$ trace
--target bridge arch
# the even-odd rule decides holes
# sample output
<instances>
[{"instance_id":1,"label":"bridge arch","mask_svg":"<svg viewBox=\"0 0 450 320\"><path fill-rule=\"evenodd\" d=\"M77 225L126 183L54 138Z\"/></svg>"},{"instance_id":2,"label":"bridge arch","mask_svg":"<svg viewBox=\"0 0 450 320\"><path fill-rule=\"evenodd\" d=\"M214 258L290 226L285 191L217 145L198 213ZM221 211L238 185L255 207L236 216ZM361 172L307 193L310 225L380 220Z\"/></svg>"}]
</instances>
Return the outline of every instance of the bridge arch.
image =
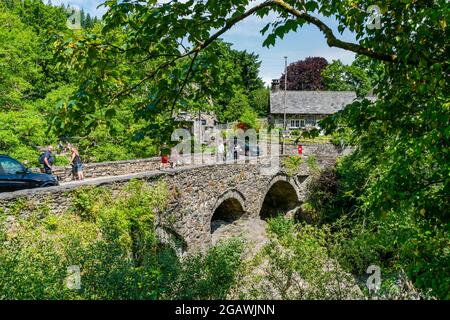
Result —
<instances>
[{"instance_id":1,"label":"bridge arch","mask_svg":"<svg viewBox=\"0 0 450 320\"><path fill-rule=\"evenodd\" d=\"M211 227L211 234L218 229L223 222L227 223L231 223L241 218L246 212L245 201L245 197L239 191L235 190L229 190L219 197L214 205L212 210Z\"/></svg>"},{"instance_id":2,"label":"bridge arch","mask_svg":"<svg viewBox=\"0 0 450 320\"><path fill-rule=\"evenodd\" d=\"M277 175L271 180L269 184L261 205L259 214L261 219L265 220L276 216L280 213L286 213L289 211L294 209L301 204L300 189L295 178L290 177L286 175Z\"/></svg>"}]
</instances>

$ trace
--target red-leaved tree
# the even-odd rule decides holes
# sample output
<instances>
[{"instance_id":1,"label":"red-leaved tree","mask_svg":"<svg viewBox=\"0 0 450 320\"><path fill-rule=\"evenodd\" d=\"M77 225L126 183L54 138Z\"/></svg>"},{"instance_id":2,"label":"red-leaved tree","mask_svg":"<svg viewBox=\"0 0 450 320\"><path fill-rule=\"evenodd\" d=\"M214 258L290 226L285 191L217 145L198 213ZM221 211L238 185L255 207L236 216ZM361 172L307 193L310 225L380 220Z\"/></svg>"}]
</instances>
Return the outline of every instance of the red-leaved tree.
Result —
<instances>
[{"instance_id":1,"label":"red-leaved tree","mask_svg":"<svg viewBox=\"0 0 450 320\"><path fill-rule=\"evenodd\" d=\"M288 66L287 75L287 90L324 90L326 89L325 85L322 80L321 73L324 68L328 65L327 59L320 57L309 57L304 60L302 60L292 63ZM283 74L280 80L281 88L284 89L285 75Z\"/></svg>"}]
</instances>

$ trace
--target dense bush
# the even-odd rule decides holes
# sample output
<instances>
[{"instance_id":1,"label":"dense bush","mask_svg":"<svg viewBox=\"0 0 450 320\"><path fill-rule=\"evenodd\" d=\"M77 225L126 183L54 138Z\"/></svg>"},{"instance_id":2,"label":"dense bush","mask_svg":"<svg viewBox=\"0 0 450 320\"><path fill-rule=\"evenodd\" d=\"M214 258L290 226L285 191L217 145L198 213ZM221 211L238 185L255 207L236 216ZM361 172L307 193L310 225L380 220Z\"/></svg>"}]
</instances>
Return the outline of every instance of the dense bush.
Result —
<instances>
[{"instance_id":1,"label":"dense bush","mask_svg":"<svg viewBox=\"0 0 450 320\"><path fill-rule=\"evenodd\" d=\"M49 214L45 207L37 209L28 217L22 217L21 210L27 203L17 203L13 222L7 218L4 212L0 213L0 299L176 299L181 298L216 299L223 298L235 280L234 274L238 271L242 243L236 240L219 245L204 255L200 254L180 260L171 248L159 242L155 229L155 215L165 209L168 197L167 189L162 183L152 188L141 182L133 181L116 196L100 188L79 189L74 195L74 205L70 211L61 215ZM81 271L81 290L69 290L66 285L67 269L71 266L79 266Z\"/></svg>"},{"instance_id":2,"label":"dense bush","mask_svg":"<svg viewBox=\"0 0 450 320\"><path fill-rule=\"evenodd\" d=\"M240 283L240 287L236 289L240 298L255 299L432 299L437 298L448 299L449 276L448 269L449 257L448 253L449 241L448 233L435 233L423 232L424 226L411 220L412 214L397 221L395 216L377 225L373 223L365 224L344 217L328 225L310 225L280 216L269 221L268 230L270 239L261 252L247 264L246 275ZM381 274L380 285L378 291L370 291L367 286L368 277L367 268L374 265L380 267Z\"/></svg>"},{"instance_id":3,"label":"dense bush","mask_svg":"<svg viewBox=\"0 0 450 320\"><path fill-rule=\"evenodd\" d=\"M337 299L362 298L363 295L350 274L344 272L330 255L329 240L331 233L329 228L317 228L311 225L296 223L292 220L280 216L270 220L268 227L270 240L253 262L254 266L250 273L256 275L251 277L247 285L251 288L248 292L243 294L243 298L272 299Z\"/></svg>"},{"instance_id":4,"label":"dense bush","mask_svg":"<svg viewBox=\"0 0 450 320\"><path fill-rule=\"evenodd\" d=\"M178 299L226 299L232 287L237 284L236 280L242 263L243 241L237 238L223 242L210 250L205 254L198 253L191 256L180 265L179 276L175 281L172 287L171 297Z\"/></svg>"},{"instance_id":5,"label":"dense bush","mask_svg":"<svg viewBox=\"0 0 450 320\"><path fill-rule=\"evenodd\" d=\"M346 220L344 230L341 225L339 230L346 235L336 248L336 256L344 268L356 275L363 274L369 265L380 265L385 280L393 279L398 280L398 275L405 272L412 284L424 292L441 299L450 299L450 272L448 267L450 262L450 235L446 226L435 222L431 223L425 219L416 217L414 213L406 210L402 212L390 212L385 218L380 219L370 216L352 221Z\"/></svg>"},{"instance_id":6,"label":"dense bush","mask_svg":"<svg viewBox=\"0 0 450 320\"><path fill-rule=\"evenodd\" d=\"M448 225L442 218L426 216L425 211L405 204L397 210L391 210L380 213L366 211L366 196L361 194L370 173L367 169L368 163L361 159L361 155L357 152L349 156L339 160L336 169L328 169L313 178L309 185L307 196L308 209L313 212L312 216L316 217L315 222L319 224L329 223L334 232L342 236L335 248L336 257L344 269L358 276L364 273L369 265L379 265L387 279L398 280L398 275L405 273L413 284L424 292L431 290L430 294L443 299L449 299L449 287L450 271L448 267L450 260L449 249L449 232Z\"/></svg>"}]
</instances>

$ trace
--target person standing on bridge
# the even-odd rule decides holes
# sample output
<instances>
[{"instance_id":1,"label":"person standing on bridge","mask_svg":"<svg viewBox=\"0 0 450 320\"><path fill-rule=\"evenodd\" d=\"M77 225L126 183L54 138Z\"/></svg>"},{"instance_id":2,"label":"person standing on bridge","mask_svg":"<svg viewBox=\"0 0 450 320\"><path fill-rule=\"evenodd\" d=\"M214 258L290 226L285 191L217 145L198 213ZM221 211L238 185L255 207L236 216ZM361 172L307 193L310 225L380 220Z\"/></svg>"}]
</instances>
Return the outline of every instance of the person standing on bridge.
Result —
<instances>
[{"instance_id":1,"label":"person standing on bridge","mask_svg":"<svg viewBox=\"0 0 450 320\"><path fill-rule=\"evenodd\" d=\"M233 156L234 160L238 160L240 152L242 151L242 149L237 141L236 140L234 145L233 152Z\"/></svg>"},{"instance_id":2,"label":"person standing on bridge","mask_svg":"<svg viewBox=\"0 0 450 320\"><path fill-rule=\"evenodd\" d=\"M82 161L78 151L74 146L69 146L71 153L71 160L70 162L72 166L72 169L74 180L84 180L83 167Z\"/></svg>"},{"instance_id":3,"label":"person standing on bridge","mask_svg":"<svg viewBox=\"0 0 450 320\"><path fill-rule=\"evenodd\" d=\"M47 151L42 154L41 155L39 161L43 166L43 168L42 172L51 175L52 173L52 168L55 161L52 151L53 151L53 147L52 146L48 146Z\"/></svg>"},{"instance_id":4,"label":"person standing on bridge","mask_svg":"<svg viewBox=\"0 0 450 320\"><path fill-rule=\"evenodd\" d=\"M179 154L177 149L176 146L174 146L171 148L170 161L171 165L174 170L178 164L178 160Z\"/></svg>"},{"instance_id":5,"label":"person standing on bridge","mask_svg":"<svg viewBox=\"0 0 450 320\"><path fill-rule=\"evenodd\" d=\"M168 147L166 143L165 142L161 148L160 153L161 159L160 170L164 169L169 167L169 157L171 152L169 147Z\"/></svg>"},{"instance_id":6,"label":"person standing on bridge","mask_svg":"<svg viewBox=\"0 0 450 320\"><path fill-rule=\"evenodd\" d=\"M218 145L218 160L220 163L224 161L225 161L225 156L224 158L225 150L225 146L223 142L224 141L220 141Z\"/></svg>"}]
</instances>

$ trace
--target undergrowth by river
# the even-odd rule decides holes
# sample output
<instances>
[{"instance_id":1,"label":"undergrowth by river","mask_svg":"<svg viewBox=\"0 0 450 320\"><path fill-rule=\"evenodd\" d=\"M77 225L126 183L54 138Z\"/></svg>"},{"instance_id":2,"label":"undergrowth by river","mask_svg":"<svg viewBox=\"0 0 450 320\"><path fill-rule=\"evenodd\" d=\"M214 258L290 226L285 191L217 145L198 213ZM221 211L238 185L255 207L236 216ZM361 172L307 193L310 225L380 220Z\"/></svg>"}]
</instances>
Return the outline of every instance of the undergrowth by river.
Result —
<instances>
[{"instance_id":1,"label":"undergrowth by river","mask_svg":"<svg viewBox=\"0 0 450 320\"><path fill-rule=\"evenodd\" d=\"M448 280L447 276L448 248L444 248L447 234L428 235L425 244L433 243L436 257L420 262L428 265L433 281L413 281L407 274L412 263L405 259L407 248L395 243L395 238L408 235L411 245L420 239L419 229L406 213L400 220L387 220L375 229L368 224L364 225L344 217L331 224L308 224L280 216L269 220L267 224L268 239L265 245L251 255L245 254L253 244L245 242L243 238L229 238L218 243L206 253L196 253L180 259L170 246L162 244L158 238L155 225L155 215L165 210L170 196L164 183L152 188L140 181L132 181L118 196L102 188L79 189L76 193L72 208L62 215L54 215L44 208L37 209L30 215L24 217L18 209L12 217L0 212L0 299L226 299L328 299L407 298L448 298ZM368 291L366 287L368 265L379 265L382 271L381 290L375 293ZM81 288L73 291L66 284L69 266L78 266L80 270ZM382 256L388 252L395 257Z\"/></svg>"}]
</instances>

